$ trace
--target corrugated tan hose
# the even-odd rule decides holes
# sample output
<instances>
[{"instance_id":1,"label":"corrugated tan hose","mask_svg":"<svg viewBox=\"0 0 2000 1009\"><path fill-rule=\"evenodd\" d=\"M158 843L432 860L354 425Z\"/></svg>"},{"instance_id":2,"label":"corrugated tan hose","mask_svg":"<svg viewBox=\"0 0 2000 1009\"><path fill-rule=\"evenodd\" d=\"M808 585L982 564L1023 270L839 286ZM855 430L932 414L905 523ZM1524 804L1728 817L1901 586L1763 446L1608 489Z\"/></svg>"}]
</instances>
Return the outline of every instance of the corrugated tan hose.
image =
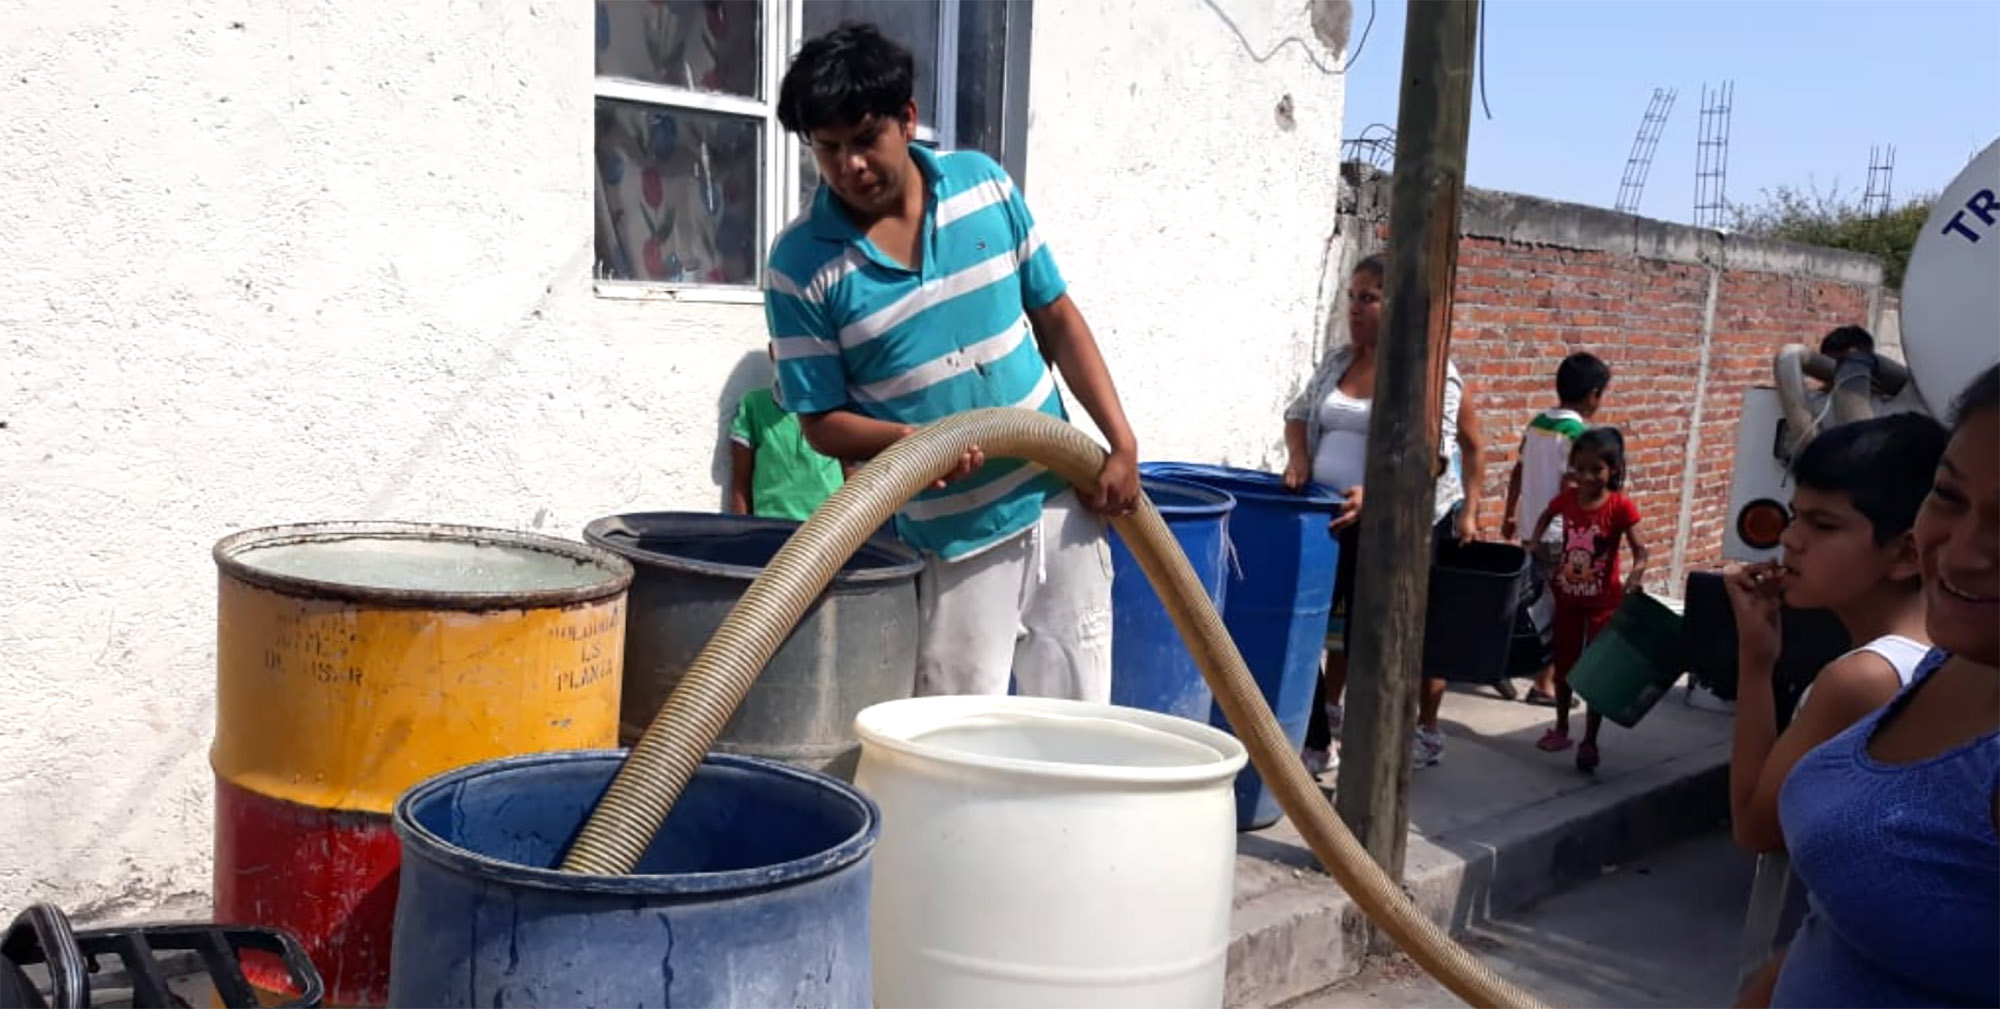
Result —
<instances>
[{"instance_id":1,"label":"corrugated tan hose","mask_svg":"<svg viewBox=\"0 0 2000 1009\"><path fill-rule=\"evenodd\" d=\"M856 474L788 540L735 606L632 750L562 864L565 871L610 875L629 874L667 817L668 812L764 666L846 560L911 497L954 468L967 446L978 445L989 459L1023 458L1046 467L1080 488L1093 487L1106 454L1082 432L1051 416L1020 409L991 409L955 415L903 440ZM1363 911L1428 973L1472 1006L1537 1007L1537 1000L1504 980L1425 918L1372 860L1336 816L1286 738L1179 546L1149 499L1114 524L1163 601L1250 758L1314 853Z\"/></svg>"}]
</instances>

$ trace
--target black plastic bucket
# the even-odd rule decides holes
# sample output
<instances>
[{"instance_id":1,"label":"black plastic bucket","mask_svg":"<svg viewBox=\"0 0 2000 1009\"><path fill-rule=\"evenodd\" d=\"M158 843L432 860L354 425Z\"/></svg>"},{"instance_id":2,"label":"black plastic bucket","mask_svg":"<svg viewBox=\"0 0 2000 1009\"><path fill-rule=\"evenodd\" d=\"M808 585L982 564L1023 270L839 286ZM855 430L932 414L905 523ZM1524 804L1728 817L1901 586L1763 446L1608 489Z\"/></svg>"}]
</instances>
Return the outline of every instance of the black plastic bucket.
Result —
<instances>
[{"instance_id":1,"label":"black plastic bucket","mask_svg":"<svg viewBox=\"0 0 2000 1009\"><path fill-rule=\"evenodd\" d=\"M1439 543L1430 574L1424 653L1424 676L1471 683L1499 683L1509 675L1519 600L1530 562L1526 550L1514 544L1475 541L1470 543Z\"/></svg>"},{"instance_id":2,"label":"black plastic bucket","mask_svg":"<svg viewBox=\"0 0 2000 1009\"><path fill-rule=\"evenodd\" d=\"M1724 700L1734 700L1737 693L1737 637L1733 611L1720 572L1690 572L1685 583L1684 653L1683 664L1694 680ZM1787 608L1780 613L1781 645L1771 684L1781 727L1788 723L1799 699L1823 667L1850 650L1850 638L1844 625L1830 611Z\"/></svg>"}]
</instances>

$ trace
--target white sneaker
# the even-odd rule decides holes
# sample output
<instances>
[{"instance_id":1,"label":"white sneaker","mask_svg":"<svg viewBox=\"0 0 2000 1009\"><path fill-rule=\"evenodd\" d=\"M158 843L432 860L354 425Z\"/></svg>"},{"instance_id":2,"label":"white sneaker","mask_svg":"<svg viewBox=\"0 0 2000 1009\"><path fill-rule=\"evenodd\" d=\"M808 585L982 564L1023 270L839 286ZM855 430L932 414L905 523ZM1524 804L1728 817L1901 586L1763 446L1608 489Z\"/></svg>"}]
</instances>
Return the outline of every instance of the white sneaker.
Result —
<instances>
[{"instance_id":1,"label":"white sneaker","mask_svg":"<svg viewBox=\"0 0 2000 1009\"><path fill-rule=\"evenodd\" d=\"M1419 768L1437 765L1441 762L1444 745L1444 738L1440 730L1424 728L1420 726L1416 729L1412 743L1412 759L1413 767Z\"/></svg>"},{"instance_id":2,"label":"white sneaker","mask_svg":"<svg viewBox=\"0 0 2000 1009\"><path fill-rule=\"evenodd\" d=\"M1302 761L1309 774L1316 778L1332 770L1337 770L1339 763L1337 751L1326 749L1305 748L1302 752Z\"/></svg>"},{"instance_id":3,"label":"white sneaker","mask_svg":"<svg viewBox=\"0 0 2000 1009\"><path fill-rule=\"evenodd\" d=\"M1717 713L1733 714L1736 707L1735 701L1722 699L1707 688L1691 685L1686 688L1683 700L1686 706L1700 710Z\"/></svg>"}]
</instances>

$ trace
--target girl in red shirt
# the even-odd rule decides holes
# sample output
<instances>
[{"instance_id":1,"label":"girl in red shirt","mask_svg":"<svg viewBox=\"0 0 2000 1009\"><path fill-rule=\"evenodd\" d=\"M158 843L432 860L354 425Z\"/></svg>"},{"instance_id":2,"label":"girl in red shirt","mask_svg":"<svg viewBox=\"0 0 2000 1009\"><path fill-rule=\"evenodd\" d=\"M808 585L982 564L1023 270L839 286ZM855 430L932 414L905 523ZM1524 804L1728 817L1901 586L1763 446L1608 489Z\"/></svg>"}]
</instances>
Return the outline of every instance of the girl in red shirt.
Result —
<instances>
[{"instance_id":1,"label":"girl in red shirt","mask_svg":"<svg viewBox=\"0 0 2000 1009\"><path fill-rule=\"evenodd\" d=\"M1641 591L1648 553L1636 530L1641 516L1631 499L1621 493L1625 472L1623 438L1615 428L1601 427L1586 431L1573 442L1566 485L1539 518L1533 539L1538 542L1556 518L1562 519L1561 554L1552 569L1551 585L1555 608L1553 627L1554 661L1557 687L1556 724L1536 744L1550 753L1569 748L1568 717L1572 694L1567 677L1586 647L1605 627L1627 591ZM1597 739L1603 716L1594 710L1587 713L1585 738L1577 750L1576 767L1588 774L1600 764ZM1622 538L1632 552L1632 567L1622 582L1619 576L1619 545Z\"/></svg>"}]
</instances>

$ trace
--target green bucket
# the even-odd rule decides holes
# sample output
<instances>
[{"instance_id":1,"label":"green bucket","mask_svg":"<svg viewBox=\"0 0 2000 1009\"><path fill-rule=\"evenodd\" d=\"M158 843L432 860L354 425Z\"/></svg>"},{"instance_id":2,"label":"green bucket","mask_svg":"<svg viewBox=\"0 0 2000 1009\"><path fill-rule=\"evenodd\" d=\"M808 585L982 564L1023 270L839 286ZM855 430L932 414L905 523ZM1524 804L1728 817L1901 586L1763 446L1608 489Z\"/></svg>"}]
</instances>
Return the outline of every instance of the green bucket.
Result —
<instances>
[{"instance_id":1,"label":"green bucket","mask_svg":"<svg viewBox=\"0 0 2000 1009\"><path fill-rule=\"evenodd\" d=\"M1603 632L1587 647L1569 674L1569 686L1597 712L1627 729L1636 725L1682 674L1682 616L1643 592L1626 595Z\"/></svg>"}]
</instances>

